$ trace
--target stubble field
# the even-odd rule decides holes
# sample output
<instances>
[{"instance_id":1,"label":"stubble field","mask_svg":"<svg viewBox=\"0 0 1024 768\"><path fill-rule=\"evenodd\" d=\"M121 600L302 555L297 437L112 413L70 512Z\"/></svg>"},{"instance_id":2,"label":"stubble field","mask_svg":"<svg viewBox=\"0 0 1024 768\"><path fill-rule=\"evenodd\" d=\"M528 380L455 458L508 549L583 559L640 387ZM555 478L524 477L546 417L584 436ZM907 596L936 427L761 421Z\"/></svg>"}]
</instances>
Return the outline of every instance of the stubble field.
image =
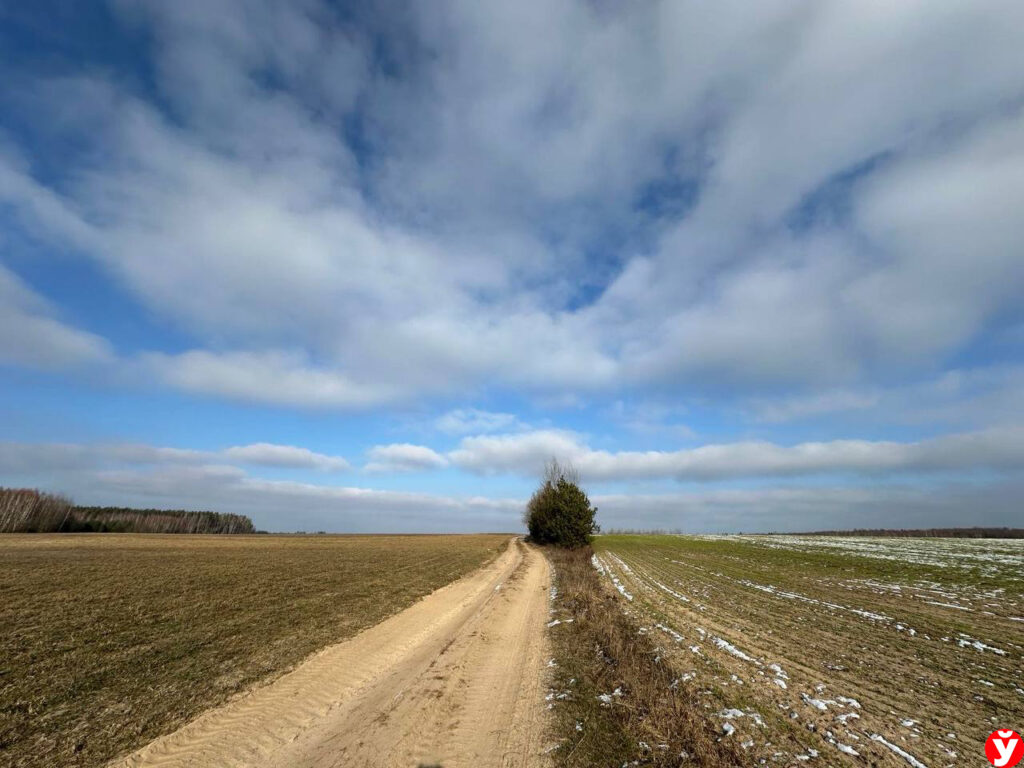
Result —
<instances>
[{"instance_id":1,"label":"stubble field","mask_svg":"<svg viewBox=\"0 0 1024 768\"><path fill-rule=\"evenodd\" d=\"M1024 720L1024 542L1004 540L915 539L770 536L694 537L667 536L598 536L595 563L629 615L654 639L665 659L679 674L678 685L691 686L725 739L735 740L754 763L911 766L975 765L983 760L984 740L995 727L1018 728Z\"/></svg>"},{"instance_id":2,"label":"stubble field","mask_svg":"<svg viewBox=\"0 0 1024 768\"><path fill-rule=\"evenodd\" d=\"M272 680L316 650L349 637L403 609L421 597L486 563L508 544L508 536L175 536L118 534L0 535L0 766L96 766L176 728L203 711L260 682Z\"/></svg>"}]
</instances>

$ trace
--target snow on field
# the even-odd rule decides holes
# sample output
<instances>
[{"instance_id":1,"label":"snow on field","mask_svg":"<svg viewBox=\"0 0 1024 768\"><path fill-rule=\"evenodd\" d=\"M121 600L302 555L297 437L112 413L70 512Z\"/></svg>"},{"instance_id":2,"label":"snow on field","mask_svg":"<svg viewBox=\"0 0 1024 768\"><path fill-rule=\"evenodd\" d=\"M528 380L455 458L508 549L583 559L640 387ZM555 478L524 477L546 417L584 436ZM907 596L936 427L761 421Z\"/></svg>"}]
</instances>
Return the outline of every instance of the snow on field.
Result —
<instances>
[{"instance_id":1,"label":"snow on field","mask_svg":"<svg viewBox=\"0 0 1024 768\"><path fill-rule=\"evenodd\" d=\"M927 768L927 766L912 755L904 750L900 747L888 741L882 736L878 734L873 734L869 737L874 741L881 743L893 752L903 758L914 768Z\"/></svg>"},{"instance_id":2,"label":"snow on field","mask_svg":"<svg viewBox=\"0 0 1024 768\"><path fill-rule=\"evenodd\" d=\"M659 629L673 637L673 638L678 644L684 641L683 635L671 628L661 623L657 623L655 626Z\"/></svg>"},{"instance_id":3,"label":"snow on field","mask_svg":"<svg viewBox=\"0 0 1024 768\"><path fill-rule=\"evenodd\" d=\"M682 602L691 602L689 598L675 591L661 583L651 578L652 583L659 588Z\"/></svg>"},{"instance_id":4,"label":"snow on field","mask_svg":"<svg viewBox=\"0 0 1024 768\"><path fill-rule=\"evenodd\" d=\"M730 538L772 548L800 550L840 550L845 553L880 559L900 561L943 568L977 569L983 572L993 572L1007 568L1024 575L1024 539L972 539L871 537L775 535L771 536L740 536L731 537L707 536L702 538L716 539Z\"/></svg>"},{"instance_id":5,"label":"snow on field","mask_svg":"<svg viewBox=\"0 0 1024 768\"><path fill-rule=\"evenodd\" d=\"M630 567L620 558L613 554L608 555L617 563L625 573L631 573Z\"/></svg>"},{"instance_id":6,"label":"snow on field","mask_svg":"<svg viewBox=\"0 0 1024 768\"><path fill-rule=\"evenodd\" d=\"M727 641L719 637L713 637L712 641L717 647L726 651L736 657L760 666L761 664L758 660L751 657Z\"/></svg>"},{"instance_id":7,"label":"snow on field","mask_svg":"<svg viewBox=\"0 0 1024 768\"><path fill-rule=\"evenodd\" d=\"M916 630L886 615L840 604L813 598L791 591L780 590L771 585L760 584L744 579L734 580L740 584L783 599L800 601L812 605L817 605L831 610L846 611L866 619L892 625L899 631L906 631L912 635L916 635Z\"/></svg>"},{"instance_id":8,"label":"snow on field","mask_svg":"<svg viewBox=\"0 0 1024 768\"><path fill-rule=\"evenodd\" d=\"M1006 651L996 647L991 646L962 633L956 642L959 647L971 647L980 652L988 651L1003 656L1007 655Z\"/></svg>"},{"instance_id":9,"label":"snow on field","mask_svg":"<svg viewBox=\"0 0 1024 768\"><path fill-rule=\"evenodd\" d=\"M670 639L664 657L694 670L675 680L673 686L697 678L707 707L729 726L722 731L750 746L770 763L791 764L807 760L830 765L949 765L951 733L960 732L961 753L979 748L973 726L987 721L993 706L1014 717L1024 716L1024 586L1015 590L1006 582L1024 581L1024 542L837 538L794 536L679 537L678 550L666 536L648 554L632 539L600 545L593 565L621 593L637 597L630 609ZM758 728L748 709L755 702L764 714ZM969 691L953 706L950 691ZM821 739L817 751L807 748L807 739ZM803 738L789 739L794 725ZM706 545L708 540L724 542L721 548ZM760 556L756 548L776 551Z\"/></svg>"},{"instance_id":10,"label":"snow on field","mask_svg":"<svg viewBox=\"0 0 1024 768\"><path fill-rule=\"evenodd\" d=\"M601 575L608 575L617 591L630 602L634 601L634 596L628 592L620 580L611 569L610 565L594 555L591 562ZM626 565L621 560L613 555L610 555L622 565ZM628 565L626 568L628 573Z\"/></svg>"}]
</instances>

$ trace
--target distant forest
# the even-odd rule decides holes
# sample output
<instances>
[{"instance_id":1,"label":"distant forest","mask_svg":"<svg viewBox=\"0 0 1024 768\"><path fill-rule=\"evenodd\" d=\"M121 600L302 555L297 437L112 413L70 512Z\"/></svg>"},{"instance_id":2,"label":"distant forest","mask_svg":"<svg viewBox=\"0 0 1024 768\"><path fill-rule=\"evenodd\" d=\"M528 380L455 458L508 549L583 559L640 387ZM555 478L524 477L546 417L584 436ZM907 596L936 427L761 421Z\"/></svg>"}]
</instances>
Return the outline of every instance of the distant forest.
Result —
<instances>
[{"instance_id":1,"label":"distant forest","mask_svg":"<svg viewBox=\"0 0 1024 768\"><path fill-rule=\"evenodd\" d=\"M841 536L902 537L957 538L988 538L1019 539L1024 538L1024 529L1003 527L971 527L965 528L893 529L860 529L841 531L818 531L793 535Z\"/></svg>"},{"instance_id":2,"label":"distant forest","mask_svg":"<svg viewBox=\"0 0 1024 768\"><path fill-rule=\"evenodd\" d=\"M126 532L149 533L235 534L256 533L253 523L247 516L203 511L140 509L113 507L80 507L65 497L30 489L14 489L0 488L0 533L43 532Z\"/></svg>"}]
</instances>

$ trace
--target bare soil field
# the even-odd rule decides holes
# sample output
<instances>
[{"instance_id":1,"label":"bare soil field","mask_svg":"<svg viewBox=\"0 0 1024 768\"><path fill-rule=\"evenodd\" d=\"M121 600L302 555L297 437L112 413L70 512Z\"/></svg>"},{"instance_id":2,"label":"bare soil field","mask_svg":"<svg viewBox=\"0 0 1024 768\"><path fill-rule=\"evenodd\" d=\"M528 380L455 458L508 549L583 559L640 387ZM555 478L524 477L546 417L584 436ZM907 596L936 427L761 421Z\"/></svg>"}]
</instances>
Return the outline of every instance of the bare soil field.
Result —
<instances>
[{"instance_id":1,"label":"bare soil field","mask_svg":"<svg viewBox=\"0 0 1024 768\"><path fill-rule=\"evenodd\" d=\"M490 565L440 589L404 611L346 641L324 649L291 672L195 719L180 730L157 740L115 765L135 768L139 766L355 767L428 766L460 767L543 766L542 747L546 729L543 704L546 654L545 637L550 579L547 562L539 550L517 541Z\"/></svg>"},{"instance_id":2,"label":"bare soil field","mask_svg":"<svg viewBox=\"0 0 1024 768\"><path fill-rule=\"evenodd\" d=\"M273 680L321 648L353 636L414 604L418 599L491 561L506 549L509 536L176 536L117 534L0 535L0 766L98 766L169 732L258 683Z\"/></svg>"},{"instance_id":3,"label":"bare soil field","mask_svg":"<svg viewBox=\"0 0 1024 768\"><path fill-rule=\"evenodd\" d=\"M752 763L902 766L950 766L983 764L984 738L997 727L1014 728L1024 721L1024 542L1017 540L903 539L772 536L693 537L677 536L601 536L595 542L595 563L622 607L657 644L667 663L679 672L678 684L695 687L706 713L717 720L723 738L737 741Z\"/></svg>"}]
</instances>

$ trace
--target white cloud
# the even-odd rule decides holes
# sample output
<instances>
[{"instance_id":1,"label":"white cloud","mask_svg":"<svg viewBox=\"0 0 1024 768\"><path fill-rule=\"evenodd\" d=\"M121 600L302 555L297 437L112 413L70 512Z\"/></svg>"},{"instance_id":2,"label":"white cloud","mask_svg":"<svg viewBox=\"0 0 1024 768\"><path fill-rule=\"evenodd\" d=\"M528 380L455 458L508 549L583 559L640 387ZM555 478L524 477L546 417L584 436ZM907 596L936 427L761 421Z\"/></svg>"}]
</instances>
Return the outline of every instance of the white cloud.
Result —
<instances>
[{"instance_id":1,"label":"white cloud","mask_svg":"<svg viewBox=\"0 0 1024 768\"><path fill-rule=\"evenodd\" d=\"M220 451L208 451L149 445L138 443L112 443L86 444L0 442L0 471L43 473L61 470L78 470L125 465L195 465L217 463L235 463L298 469L313 469L325 471L344 471L351 467L343 457L321 454L300 447L262 443L230 447Z\"/></svg>"},{"instance_id":2,"label":"white cloud","mask_svg":"<svg viewBox=\"0 0 1024 768\"><path fill-rule=\"evenodd\" d=\"M227 458L246 464L292 468L305 468L336 472L345 471L351 468L349 462L342 457L322 454L299 447L266 443L255 443L250 445L230 447L223 452Z\"/></svg>"},{"instance_id":3,"label":"white cloud","mask_svg":"<svg viewBox=\"0 0 1024 768\"><path fill-rule=\"evenodd\" d=\"M674 478L678 480L707 481L756 477L783 477L838 473L852 473L874 475L943 471L950 472L985 470L1012 471L1024 469L1024 427L1004 427L969 433L954 434L913 442L842 440L802 443L790 446L753 441L706 445L680 451L594 451L572 432L540 431L514 435L466 438L449 456L455 465L480 474L509 473L538 477L545 461L553 457L573 463L585 481L605 481Z\"/></svg>"},{"instance_id":4,"label":"white cloud","mask_svg":"<svg viewBox=\"0 0 1024 768\"><path fill-rule=\"evenodd\" d=\"M679 421L680 417L689 414L689 409L679 404L668 405L663 403L649 402L632 402L617 400L608 410L608 414L615 422L632 431L643 434L662 434L683 439L691 439L697 436L696 431L688 425Z\"/></svg>"},{"instance_id":5,"label":"white cloud","mask_svg":"<svg viewBox=\"0 0 1024 768\"><path fill-rule=\"evenodd\" d=\"M384 386L369 386L356 383L343 373L310 366L300 354L277 351L255 353L237 352L220 354L199 350L173 355L150 353L141 359L143 369L150 371L164 384L187 392L255 402L310 407L365 407L396 398L395 389Z\"/></svg>"},{"instance_id":6,"label":"white cloud","mask_svg":"<svg viewBox=\"0 0 1024 768\"><path fill-rule=\"evenodd\" d=\"M436 419L434 423L435 428L443 433L460 435L473 434L480 434L510 430L523 427L518 418L515 414L489 411L472 408L463 408L449 411Z\"/></svg>"},{"instance_id":7,"label":"white cloud","mask_svg":"<svg viewBox=\"0 0 1024 768\"><path fill-rule=\"evenodd\" d=\"M106 340L94 334L74 328L58 320L52 307L0 263L0 364L14 365L43 369L59 369L108 362L113 359L111 347Z\"/></svg>"},{"instance_id":8,"label":"white cloud","mask_svg":"<svg viewBox=\"0 0 1024 768\"><path fill-rule=\"evenodd\" d=\"M1010 107L1019 91L1019 2L953 6L767 3L708 14L695 3L664 2L609 7L568 0L501 7L451 0L396 16L362 10L343 22L324 4L207 7L196 3L150 5L123 1L114 8L150 33L157 100L149 104L101 75L33 80L20 89L21 108L61 147L84 143L106 164L67 162L72 184L46 184L9 152L0 159L0 190L33 235L85 251L160 319L193 335L196 350L144 358L152 377L187 392L266 403L361 408L490 386L520 388L548 396L640 389L756 392L763 384L841 390L882 364L898 378L941 365L1010 309L1024 286L1015 247L1021 240L1021 115ZM30 332L1 340L10 358L26 366L104 357L103 340L20 314L10 322ZM402 75L375 67L373 45L402 39ZM692 200L645 201L667 190L692 189ZM348 143L342 125L363 127L362 141ZM156 104L171 104L173 121Z\"/></svg>"},{"instance_id":9,"label":"white cloud","mask_svg":"<svg viewBox=\"0 0 1024 768\"><path fill-rule=\"evenodd\" d=\"M871 409L880 403L882 395L872 392L860 392L852 390L828 390L806 395L798 395L775 399L763 398L754 398L749 405L757 420L768 423L783 423L828 414Z\"/></svg>"},{"instance_id":10,"label":"white cloud","mask_svg":"<svg viewBox=\"0 0 1024 768\"><path fill-rule=\"evenodd\" d=\"M578 464L580 459L588 450L574 433L560 430L537 430L517 434L490 436L477 436L464 438L456 449L447 454L452 463L461 468L481 474L513 472L531 476L540 476L546 462L552 458L565 459Z\"/></svg>"},{"instance_id":11,"label":"white cloud","mask_svg":"<svg viewBox=\"0 0 1024 768\"><path fill-rule=\"evenodd\" d=\"M365 470L371 472L408 472L432 470L444 468L448 465L448 459L428 447L406 443L375 446L368 451L369 462L365 466Z\"/></svg>"},{"instance_id":12,"label":"white cloud","mask_svg":"<svg viewBox=\"0 0 1024 768\"><path fill-rule=\"evenodd\" d=\"M409 492L264 479L224 464L169 461L153 466L105 466L106 459L97 463L94 446L51 446L48 463L32 466L44 453L29 446L0 444L0 485L35 485L67 493L82 504L217 510L251 515L257 527L283 531L320 530L351 532L384 532L519 531L525 498L496 498ZM964 525L964 510L971 510L971 525L1019 525L1019 500L1024 489L1019 482L986 485L949 483L923 488L886 485L875 482L865 487L807 487L719 489L664 494L592 495L604 527L679 528L689 532L792 531L858 526L881 527L920 527ZM78 456L71 462L55 461L59 453L71 450Z\"/></svg>"},{"instance_id":13,"label":"white cloud","mask_svg":"<svg viewBox=\"0 0 1024 768\"><path fill-rule=\"evenodd\" d=\"M0 444L0 484L39 487L68 494L79 504L113 505L234 512L251 516L257 527L276 531L319 530L350 532L512 532L520 529L522 500L422 493L255 478L238 467L213 464L171 464L143 469L135 467L72 469L37 471L9 466Z\"/></svg>"},{"instance_id":14,"label":"white cloud","mask_svg":"<svg viewBox=\"0 0 1024 768\"><path fill-rule=\"evenodd\" d=\"M742 406L744 415L766 424L818 419L832 425L837 417L846 421L854 420L858 426L889 427L895 424L915 426L930 425L936 428L983 428L1006 425L1017 413L1024 413L1024 367L1012 364L998 364L974 368L950 369L939 375L892 386L866 386L862 389L829 390L776 397L758 397L747 399Z\"/></svg>"},{"instance_id":15,"label":"white cloud","mask_svg":"<svg viewBox=\"0 0 1024 768\"><path fill-rule=\"evenodd\" d=\"M203 451L154 446L137 443L93 444L0 442L0 471L15 473L46 473L54 471L89 469L112 464L142 465L147 464L186 464L212 460L216 454Z\"/></svg>"},{"instance_id":16,"label":"white cloud","mask_svg":"<svg viewBox=\"0 0 1024 768\"><path fill-rule=\"evenodd\" d=\"M925 488L873 484L867 487L799 487L714 490L660 495L629 494L592 496L591 500L598 508L598 520L605 529L616 528L679 530L689 533L798 532L860 528L906 528L961 527L966 525L1019 527L1019 507L1016 500L1024 489L1018 481L985 486L954 483ZM971 518L965 518L965 510L971 510Z\"/></svg>"}]
</instances>

